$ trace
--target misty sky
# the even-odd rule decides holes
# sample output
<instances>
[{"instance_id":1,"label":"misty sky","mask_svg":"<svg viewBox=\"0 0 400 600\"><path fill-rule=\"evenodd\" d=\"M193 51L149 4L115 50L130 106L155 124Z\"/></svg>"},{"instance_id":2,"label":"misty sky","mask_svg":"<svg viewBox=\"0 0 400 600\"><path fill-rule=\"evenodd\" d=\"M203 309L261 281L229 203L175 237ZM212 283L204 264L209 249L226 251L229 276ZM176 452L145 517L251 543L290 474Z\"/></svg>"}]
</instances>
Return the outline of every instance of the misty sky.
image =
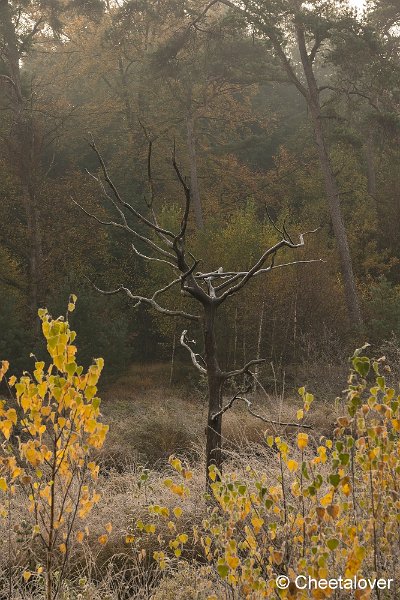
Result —
<instances>
[{"instance_id":1,"label":"misty sky","mask_svg":"<svg viewBox=\"0 0 400 600\"><path fill-rule=\"evenodd\" d=\"M354 5L356 7L362 9L365 3L365 0L350 0L350 3Z\"/></svg>"}]
</instances>

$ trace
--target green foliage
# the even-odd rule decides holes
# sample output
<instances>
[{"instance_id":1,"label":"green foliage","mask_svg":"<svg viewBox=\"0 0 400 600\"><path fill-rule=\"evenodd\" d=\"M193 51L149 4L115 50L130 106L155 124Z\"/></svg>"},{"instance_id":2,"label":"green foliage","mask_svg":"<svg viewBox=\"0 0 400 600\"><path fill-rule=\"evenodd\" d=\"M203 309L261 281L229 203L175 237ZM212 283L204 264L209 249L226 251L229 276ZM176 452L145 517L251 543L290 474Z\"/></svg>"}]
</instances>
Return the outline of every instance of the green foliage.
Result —
<instances>
[{"instance_id":1,"label":"green foliage","mask_svg":"<svg viewBox=\"0 0 400 600\"><path fill-rule=\"evenodd\" d=\"M175 179L169 158L175 138L176 156L184 176L190 173L186 120L189 113L194 117L199 186L205 221L204 231L196 231L190 218L190 243L205 267L246 268L277 235L265 220L265 203L280 224L285 218L290 233L322 226L305 250L306 258L323 258L326 264L282 271L251 285L240 301L235 301L226 309L219 334L224 340L226 365L256 350L261 304L267 307L260 353L287 366L299 356L300 339L313 339L317 345L333 330L345 345L349 331L335 243L308 117L301 95L288 83L266 33L271 23L286 52L292 53L294 2L281 0L264 7L263 26L248 27L245 15L214 5L192 28L189 23L203 11L201 4L138 2L105 3L96 0L10 3L17 45L22 54L21 69L23 112L35 136L31 154L23 159L11 104L16 101L5 79L0 89L0 127L9 143L1 142L0 273L0 342L17 369L25 367L21 333L28 328L35 337L29 286L32 248L26 192L29 177L38 211L42 261L38 286L38 302L60 312L69 289L77 290L81 299L75 320L81 332L82 360L88 365L97 348L106 358L106 376L115 376L132 360L169 359L173 336L186 326L164 320L145 308L131 313L128 303L111 298L99 299L86 286L86 277L107 290L123 282L135 290L153 293L168 277L161 265L148 264L127 252L126 237L92 221L73 204L72 198L104 221L116 218L113 209L84 169L95 174L99 164L81 135L91 130L103 153L110 172L126 200L150 216L145 203L154 194L153 205L161 222L175 230L181 214L183 192ZM326 139L341 192L341 203L358 285L373 288L383 272L395 289L400 280L397 258L400 249L397 170L399 65L396 50L398 30L393 28L398 12L390 1L372 2L364 21L358 20L345 2L322 1L303 6L301 15L310 51L316 41L315 70L322 88L321 99ZM381 339L397 329L395 300L386 299L381 307L373 297L367 308L372 338ZM378 196L367 193L366 142L371 144ZM148 139L152 139L152 186L147 180ZM186 306L187 300L173 293L165 295L168 305ZM11 66L5 52L0 69L9 78ZM233 327L237 312L244 319ZM0 39L5 41L4 25L0 26ZM139 251L145 252L140 240L136 240Z\"/></svg>"},{"instance_id":2,"label":"green foliage","mask_svg":"<svg viewBox=\"0 0 400 600\"><path fill-rule=\"evenodd\" d=\"M400 286L394 285L383 276L378 282L371 284L368 293L367 309L369 316L368 324L370 333L370 339L378 341L387 340L391 338L393 334L400 335Z\"/></svg>"}]
</instances>

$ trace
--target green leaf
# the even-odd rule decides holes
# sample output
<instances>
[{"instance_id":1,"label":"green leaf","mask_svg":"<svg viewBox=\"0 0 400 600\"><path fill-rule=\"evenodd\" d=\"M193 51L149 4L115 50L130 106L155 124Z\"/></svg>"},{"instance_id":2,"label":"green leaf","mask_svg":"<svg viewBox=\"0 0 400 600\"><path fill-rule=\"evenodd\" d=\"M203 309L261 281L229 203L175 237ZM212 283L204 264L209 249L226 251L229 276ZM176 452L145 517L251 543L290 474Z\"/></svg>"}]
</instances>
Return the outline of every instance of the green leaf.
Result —
<instances>
[{"instance_id":1,"label":"green leaf","mask_svg":"<svg viewBox=\"0 0 400 600\"><path fill-rule=\"evenodd\" d=\"M77 366L76 362L74 362L67 364L65 367L66 371L68 374L68 375L72 376L75 372L77 368Z\"/></svg>"},{"instance_id":2,"label":"green leaf","mask_svg":"<svg viewBox=\"0 0 400 600\"><path fill-rule=\"evenodd\" d=\"M333 538L327 541L327 547L332 551L336 549L339 545L339 540L335 538Z\"/></svg>"},{"instance_id":3,"label":"green leaf","mask_svg":"<svg viewBox=\"0 0 400 600\"><path fill-rule=\"evenodd\" d=\"M332 474L330 475L329 475L328 479L332 486L333 485L335 488L339 485L341 478L339 474Z\"/></svg>"},{"instance_id":4,"label":"green leaf","mask_svg":"<svg viewBox=\"0 0 400 600\"><path fill-rule=\"evenodd\" d=\"M225 564L221 564L217 566L217 570L220 577L224 579L228 576L229 572L229 568L228 565Z\"/></svg>"},{"instance_id":5,"label":"green leaf","mask_svg":"<svg viewBox=\"0 0 400 600\"><path fill-rule=\"evenodd\" d=\"M314 484L317 490L318 489L321 487L321 486L323 482L323 478L322 478L321 474L317 474L317 476L315 478Z\"/></svg>"},{"instance_id":6,"label":"green leaf","mask_svg":"<svg viewBox=\"0 0 400 600\"><path fill-rule=\"evenodd\" d=\"M309 480L310 477L309 476L307 468L307 463L305 462L303 462L301 467L302 475L303 475L305 479Z\"/></svg>"},{"instance_id":7,"label":"green leaf","mask_svg":"<svg viewBox=\"0 0 400 600\"><path fill-rule=\"evenodd\" d=\"M357 357L353 358L352 362L354 370L363 378L364 378L368 375L370 368L370 360L369 358L364 356L365 357Z\"/></svg>"},{"instance_id":8,"label":"green leaf","mask_svg":"<svg viewBox=\"0 0 400 600\"><path fill-rule=\"evenodd\" d=\"M383 392L385 389L385 378L382 376L378 376L376 380L378 385Z\"/></svg>"}]
</instances>

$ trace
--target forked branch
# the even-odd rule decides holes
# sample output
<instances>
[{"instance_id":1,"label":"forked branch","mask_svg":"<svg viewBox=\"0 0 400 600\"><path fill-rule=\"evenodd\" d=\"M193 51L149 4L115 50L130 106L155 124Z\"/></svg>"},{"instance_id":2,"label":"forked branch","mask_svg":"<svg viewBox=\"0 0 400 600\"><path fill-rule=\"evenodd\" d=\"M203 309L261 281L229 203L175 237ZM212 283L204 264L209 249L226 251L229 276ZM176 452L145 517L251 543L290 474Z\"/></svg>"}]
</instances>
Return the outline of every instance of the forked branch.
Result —
<instances>
[{"instance_id":1,"label":"forked branch","mask_svg":"<svg viewBox=\"0 0 400 600\"><path fill-rule=\"evenodd\" d=\"M293 427L300 428L313 429L312 425L308 425L300 423L287 422L277 421L264 416L258 413L252 409L252 402L242 394L245 394L249 392L252 386L248 386L245 391L237 392L221 410L213 414L213 419L216 419L232 408L235 402L243 402L246 406L248 412L254 417L268 424L283 427Z\"/></svg>"},{"instance_id":2,"label":"forked branch","mask_svg":"<svg viewBox=\"0 0 400 600\"><path fill-rule=\"evenodd\" d=\"M259 365L265 363L267 359L253 359L247 363L240 369L235 370L223 373L223 378L225 379L232 378L237 376L244 375L248 374L248 375L252 376L250 369L253 366Z\"/></svg>"},{"instance_id":3,"label":"forked branch","mask_svg":"<svg viewBox=\"0 0 400 600\"><path fill-rule=\"evenodd\" d=\"M115 295L123 291L129 298L135 302L134 307L138 307L141 303L149 305L158 312L167 316L176 317L180 317L196 322L200 321L200 317L180 310L173 310L163 307L156 302L155 298L162 293L166 292L169 289L175 284L181 281L180 277L164 287L156 291L151 298L133 294L130 289L122 285L112 290L104 290L98 287L92 282L89 280L95 290L104 295Z\"/></svg>"}]
</instances>

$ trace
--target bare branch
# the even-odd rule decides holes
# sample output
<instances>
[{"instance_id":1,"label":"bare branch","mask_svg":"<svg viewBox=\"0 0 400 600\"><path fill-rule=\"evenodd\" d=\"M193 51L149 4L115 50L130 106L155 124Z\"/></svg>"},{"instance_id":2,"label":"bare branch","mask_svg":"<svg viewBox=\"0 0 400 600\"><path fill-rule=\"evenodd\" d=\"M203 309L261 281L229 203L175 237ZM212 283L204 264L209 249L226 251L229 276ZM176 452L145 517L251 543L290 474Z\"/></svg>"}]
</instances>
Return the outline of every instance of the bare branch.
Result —
<instances>
[{"instance_id":1,"label":"bare branch","mask_svg":"<svg viewBox=\"0 0 400 600\"><path fill-rule=\"evenodd\" d=\"M151 300L155 300L156 297L167 291L175 285L181 282L181 277L179 277L166 285L166 286L160 289L155 291L151 299Z\"/></svg>"},{"instance_id":2,"label":"bare branch","mask_svg":"<svg viewBox=\"0 0 400 600\"><path fill-rule=\"evenodd\" d=\"M175 269L178 269L177 265L167 260L162 259L154 257L150 257L139 252L132 242L131 244L132 248L135 254L139 257L149 261L152 261L166 264L170 266Z\"/></svg>"},{"instance_id":3,"label":"bare branch","mask_svg":"<svg viewBox=\"0 0 400 600\"><path fill-rule=\"evenodd\" d=\"M267 359L253 359L247 363L240 369L228 372L224 372L222 375L224 379L226 379L234 377L245 374L249 374L249 375L253 376L249 369L253 366L265 363Z\"/></svg>"},{"instance_id":4,"label":"bare branch","mask_svg":"<svg viewBox=\"0 0 400 600\"><path fill-rule=\"evenodd\" d=\"M296 244L287 239L283 239L267 250L264 253L249 271L245 272L241 280L223 293L218 299L218 303L220 304L230 296L236 293L245 286L252 277L263 272L268 272L277 267L274 264L274 258L276 254L281 248L286 247L294 249L304 246L304 236L317 232L319 228L317 228L311 231L305 232L299 235L299 242ZM221 289L232 283L241 277L241 275L237 274L230 280L226 281L215 289ZM267 258L272 256L272 261L270 267L266 268L262 268L267 259ZM286 266L292 263L287 263L287 265L278 265L279 267ZM302 261L294 261L299 263ZM308 262L315 262L313 261L305 261Z\"/></svg>"},{"instance_id":5,"label":"bare branch","mask_svg":"<svg viewBox=\"0 0 400 600\"><path fill-rule=\"evenodd\" d=\"M184 191L185 196L186 200L184 213L181 224L181 229L175 241L180 240L184 237L186 231L189 214L190 209L191 197L191 191L184 178L181 173L176 161L175 150L175 143L174 146L173 158L172 163L175 171Z\"/></svg>"},{"instance_id":6,"label":"bare branch","mask_svg":"<svg viewBox=\"0 0 400 600\"><path fill-rule=\"evenodd\" d=\"M161 248L150 239L140 234L129 226L127 223L120 223L113 221L104 221L102 220L92 213L88 212L82 205L71 196L72 202L82 210L85 214L99 223L103 225L110 226L126 230L127 231L145 243L158 253L167 258L174 260L176 260L175 256L167 251Z\"/></svg>"},{"instance_id":7,"label":"bare branch","mask_svg":"<svg viewBox=\"0 0 400 600\"><path fill-rule=\"evenodd\" d=\"M210 8L212 8L215 4L219 3L220 0L210 0L212 1L208 4L206 6L200 14L190 23L189 28L191 27L195 27L196 28L197 23L206 15Z\"/></svg>"},{"instance_id":8,"label":"bare branch","mask_svg":"<svg viewBox=\"0 0 400 600\"><path fill-rule=\"evenodd\" d=\"M232 279L225 282L218 287L221 289L240 279L241 280L223 293L218 299L220 304L230 296L236 293L245 286L250 279L263 267L263 265L269 256L274 256L279 249L290 244L286 240L282 240L276 244L264 252L264 253L249 271L245 272L242 278L239 274L232 277Z\"/></svg>"},{"instance_id":9,"label":"bare branch","mask_svg":"<svg viewBox=\"0 0 400 600\"><path fill-rule=\"evenodd\" d=\"M174 240L176 236L171 232L157 225L145 217L140 213L131 205L122 199L116 187L110 177L106 166L101 154L98 150L93 138L89 145L95 152L100 164L105 180L109 186L118 202L135 216L139 220L150 228L159 233ZM168 242L172 247L172 241Z\"/></svg>"},{"instance_id":10,"label":"bare branch","mask_svg":"<svg viewBox=\"0 0 400 600\"><path fill-rule=\"evenodd\" d=\"M309 57L310 62L313 63L320 48L324 40L320 37L318 36L317 35L313 46L310 52Z\"/></svg>"},{"instance_id":11,"label":"bare branch","mask_svg":"<svg viewBox=\"0 0 400 600\"><path fill-rule=\"evenodd\" d=\"M313 429L312 425L308 425L300 423L284 422L273 420L269 418L263 416L256 412L252 408L252 402L243 396L239 395L242 392L237 392L230 400L221 410L213 414L212 418L216 419L221 416L234 405L235 402L238 401L245 403L247 410L251 415L260 420L266 423L273 425L284 427L293 427L300 428Z\"/></svg>"},{"instance_id":12,"label":"bare branch","mask_svg":"<svg viewBox=\"0 0 400 600\"><path fill-rule=\"evenodd\" d=\"M167 316L179 317L198 322L201 318L198 316L178 310L170 310L159 305L154 298L159 294L165 291L180 280L176 280L164 288L158 290L154 293L152 298L149 298L138 295L134 295L129 289L122 285L115 289L107 291L99 288L92 282L89 280L95 290L104 295L115 295L124 291L129 298L135 301L135 307L137 307L143 303L149 305L157 311Z\"/></svg>"},{"instance_id":13,"label":"bare branch","mask_svg":"<svg viewBox=\"0 0 400 600\"><path fill-rule=\"evenodd\" d=\"M28 46L30 42L39 30L40 27L44 20L42 16L34 25L31 31L25 38L19 49L19 55L21 56Z\"/></svg>"},{"instance_id":14,"label":"bare branch","mask_svg":"<svg viewBox=\"0 0 400 600\"><path fill-rule=\"evenodd\" d=\"M206 368L201 365L198 361L197 357L201 358L199 354L194 352L190 346L189 347L189 343L195 343L194 339L193 341L186 340L186 338L187 330L184 330L181 335L180 340L181 345L185 348L187 349L190 354L193 365L204 375L207 375L207 371Z\"/></svg>"}]
</instances>

